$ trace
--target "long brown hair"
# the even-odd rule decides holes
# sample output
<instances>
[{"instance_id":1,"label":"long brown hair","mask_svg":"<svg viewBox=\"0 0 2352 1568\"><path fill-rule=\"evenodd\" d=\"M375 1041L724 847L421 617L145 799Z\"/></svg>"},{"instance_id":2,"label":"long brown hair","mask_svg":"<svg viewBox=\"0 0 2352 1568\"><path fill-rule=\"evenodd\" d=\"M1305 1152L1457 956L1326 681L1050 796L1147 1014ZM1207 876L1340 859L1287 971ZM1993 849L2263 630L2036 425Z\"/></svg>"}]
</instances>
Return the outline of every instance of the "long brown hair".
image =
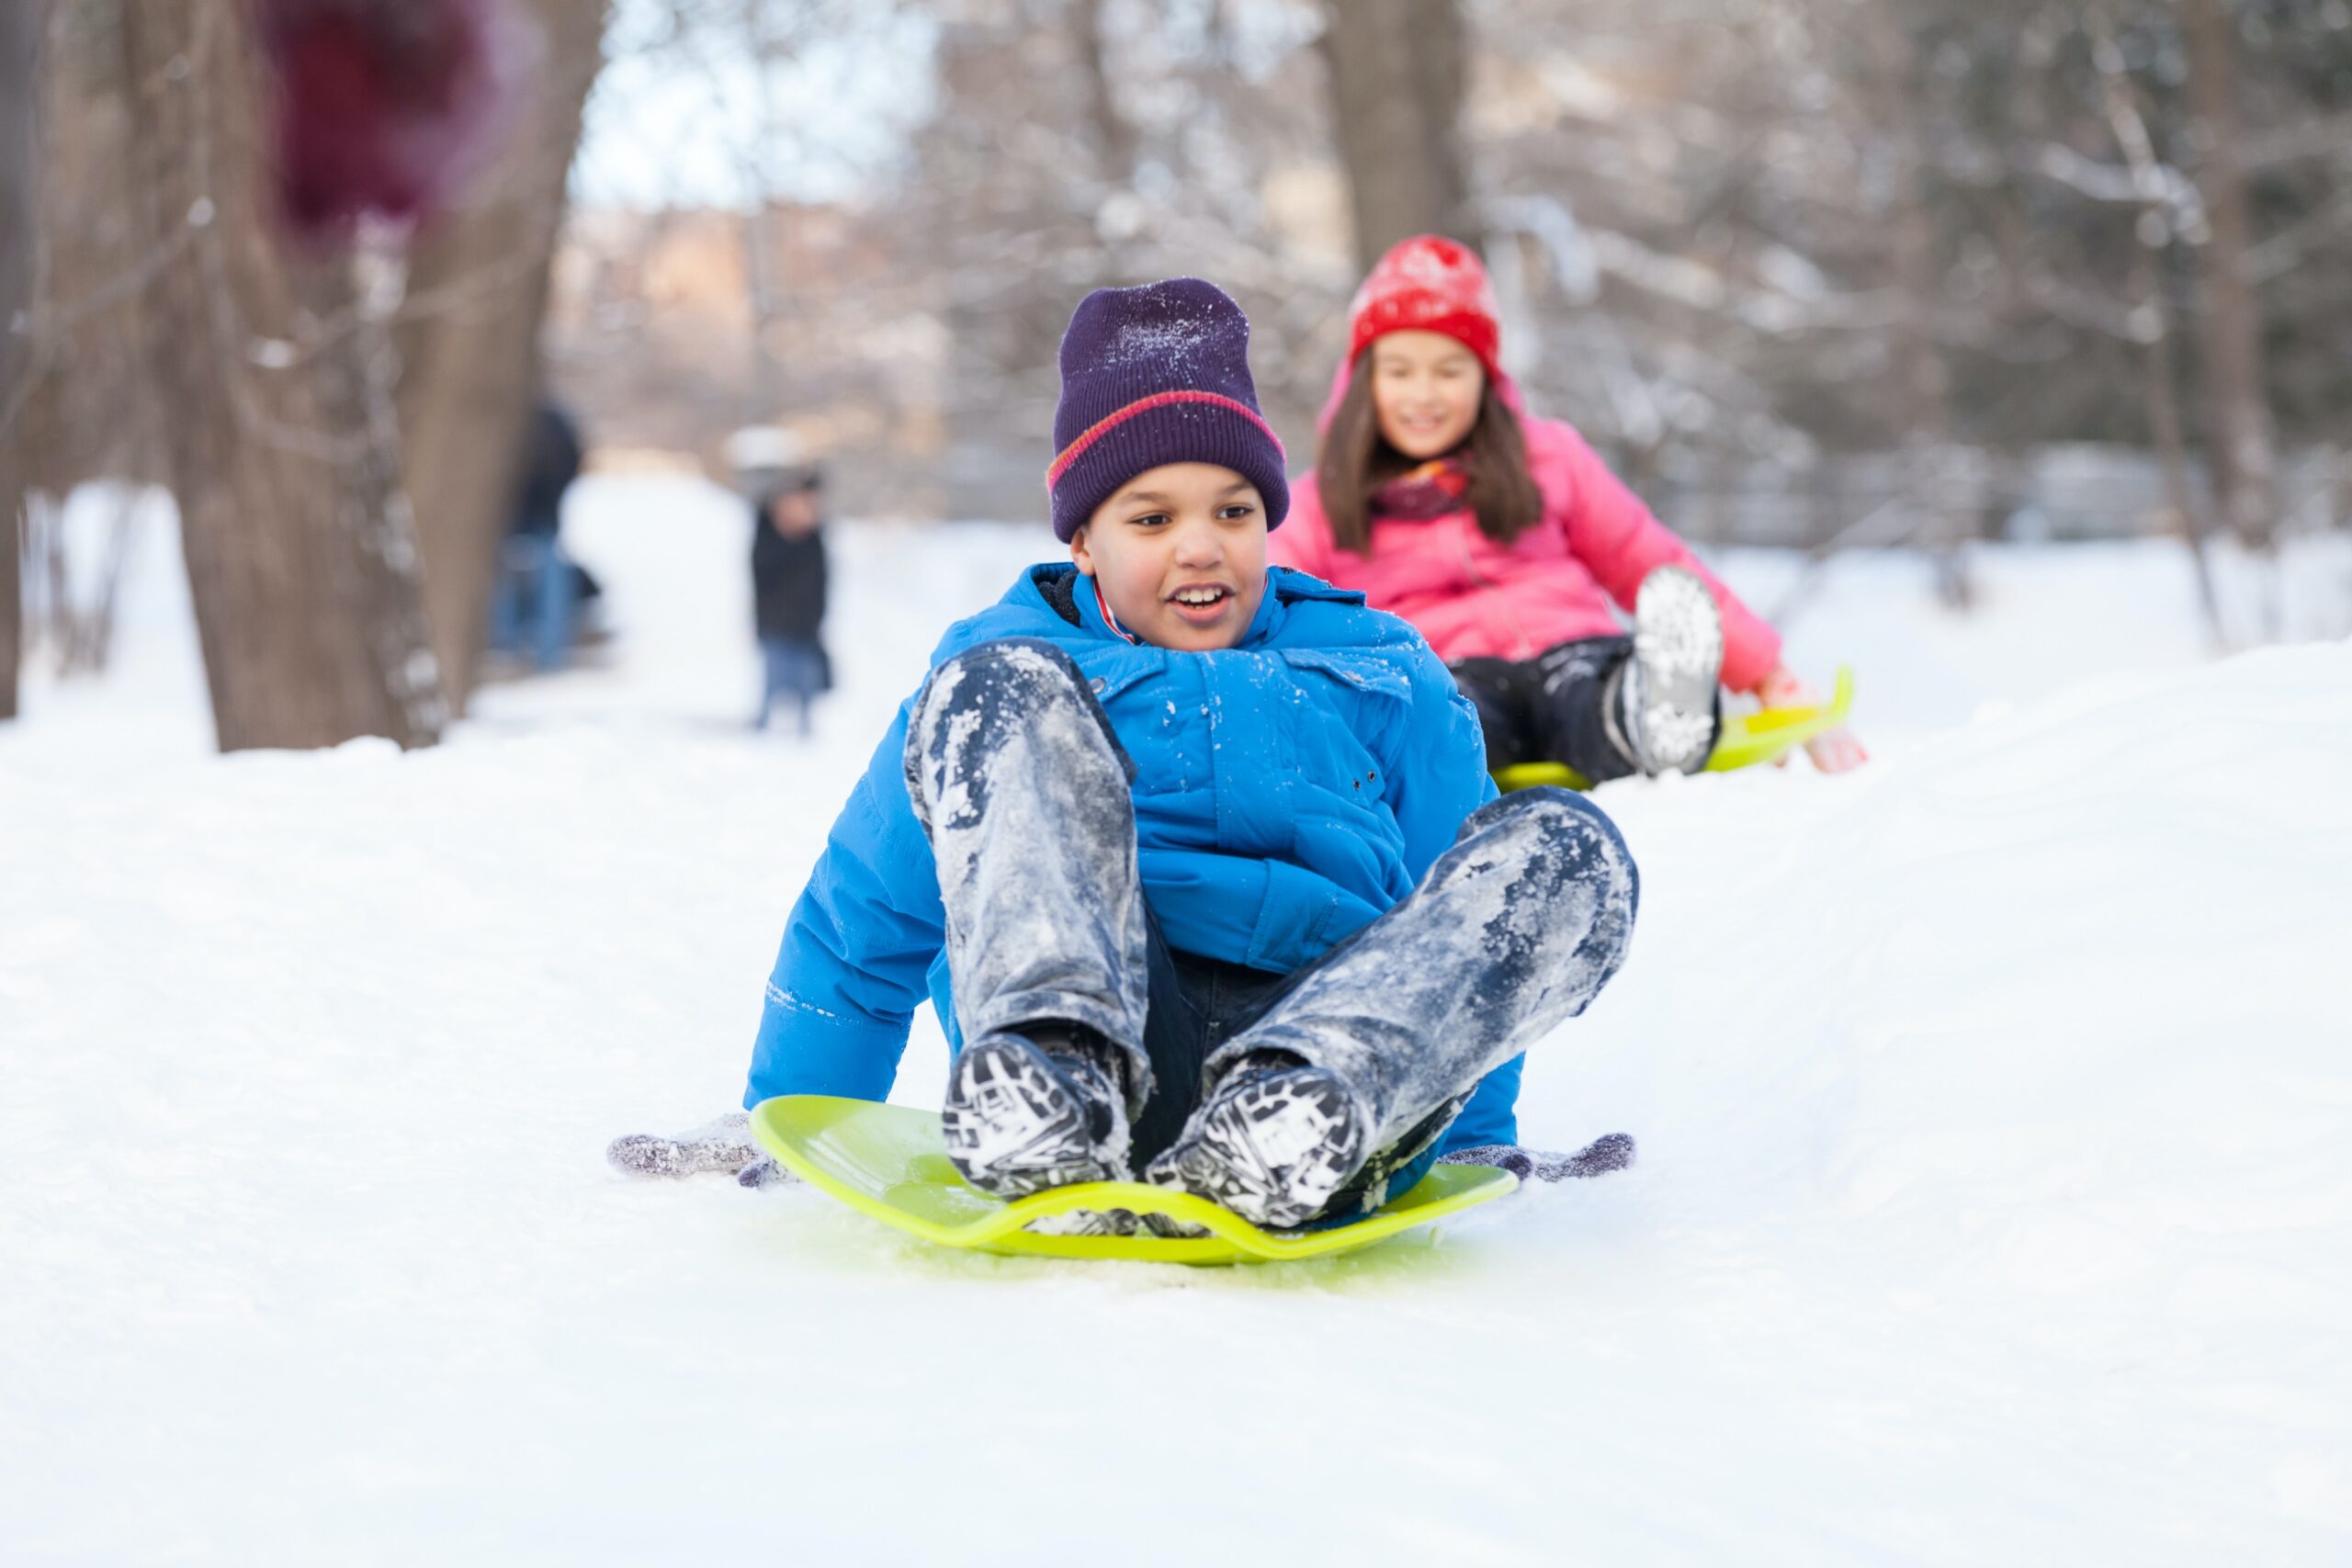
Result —
<instances>
[{"instance_id":1,"label":"long brown hair","mask_svg":"<svg viewBox=\"0 0 2352 1568\"><path fill-rule=\"evenodd\" d=\"M1318 495L1337 545L1363 557L1370 554L1370 496L1378 485L1416 465L1388 445L1380 434L1373 390L1373 353L1365 352L1359 359L1347 389L1325 433L1317 470ZM1529 468L1521 423L1488 378L1482 390L1478 414L1459 452L1470 483L1464 499L1484 535L1506 545L1541 520L1544 502Z\"/></svg>"}]
</instances>

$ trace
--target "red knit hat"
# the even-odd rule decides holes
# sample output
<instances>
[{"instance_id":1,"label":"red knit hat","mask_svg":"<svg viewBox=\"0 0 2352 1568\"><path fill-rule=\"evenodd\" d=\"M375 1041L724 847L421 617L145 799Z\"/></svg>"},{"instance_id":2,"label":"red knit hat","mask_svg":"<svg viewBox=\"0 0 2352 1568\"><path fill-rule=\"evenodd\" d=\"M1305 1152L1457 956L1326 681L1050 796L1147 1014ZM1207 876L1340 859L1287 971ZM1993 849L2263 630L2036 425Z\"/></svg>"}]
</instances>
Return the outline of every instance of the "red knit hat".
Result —
<instances>
[{"instance_id":1,"label":"red knit hat","mask_svg":"<svg viewBox=\"0 0 2352 1568\"><path fill-rule=\"evenodd\" d=\"M1350 308L1349 365L1352 366L1374 338L1399 330L1426 330L1455 338L1477 356L1490 378L1500 379L1498 310L1490 281L1476 254L1456 242L1438 235L1421 235L1398 243L1380 259L1355 295Z\"/></svg>"}]
</instances>

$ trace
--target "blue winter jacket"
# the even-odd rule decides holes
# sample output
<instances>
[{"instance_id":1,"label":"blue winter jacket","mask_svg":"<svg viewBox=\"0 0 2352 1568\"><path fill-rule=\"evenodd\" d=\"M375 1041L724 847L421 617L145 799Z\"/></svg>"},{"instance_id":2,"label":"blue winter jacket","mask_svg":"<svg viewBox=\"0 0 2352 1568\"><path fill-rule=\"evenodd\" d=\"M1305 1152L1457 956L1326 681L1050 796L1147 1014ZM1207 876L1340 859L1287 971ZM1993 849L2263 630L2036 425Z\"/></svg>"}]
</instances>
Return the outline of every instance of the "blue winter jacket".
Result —
<instances>
[{"instance_id":1,"label":"blue winter jacket","mask_svg":"<svg viewBox=\"0 0 2352 1568\"><path fill-rule=\"evenodd\" d=\"M1017 637L1046 639L1067 651L1088 680L1133 761L1139 869L1148 900L1173 949L1283 974L1309 963L1403 897L1453 840L1461 820L1494 795L1476 714L1420 636L1401 619L1366 607L1363 595L1283 568L1270 568L1267 592L1248 633L1232 649L1184 653L1132 642L1106 624L1091 581L1066 562L1031 568L996 605L951 627L932 656L933 665L984 641ZM911 697L880 743L786 924L752 1055L745 1106L779 1094L819 1093L881 1100L891 1089L914 1010L927 992L953 1048L961 1046L949 985L935 863L907 793L902 758ZM1523 1058L1492 1071L1447 1135L1448 1149L1517 1141L1513 1111Z\"/></svg>"}]
</instances>

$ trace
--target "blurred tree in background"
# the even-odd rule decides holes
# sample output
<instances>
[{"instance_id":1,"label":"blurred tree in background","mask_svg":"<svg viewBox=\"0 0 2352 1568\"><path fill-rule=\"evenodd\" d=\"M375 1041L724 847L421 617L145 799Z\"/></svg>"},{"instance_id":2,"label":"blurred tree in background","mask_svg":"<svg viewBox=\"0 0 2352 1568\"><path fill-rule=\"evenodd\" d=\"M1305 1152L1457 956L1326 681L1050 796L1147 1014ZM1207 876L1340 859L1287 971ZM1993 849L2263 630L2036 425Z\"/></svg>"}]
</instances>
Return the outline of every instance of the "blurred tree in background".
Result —
<instances>
[{"instance_id":1,"label":"blurred tree in background","mask_svg":"<svg viewBox=\"0 0 2352 1568\"><path fill-rule=\"evenodd\" d=\"M83 0L54 14L42 280L29 320L33 363L7 452L51 499L95 479L164 484L175 492L217 729L223 747L328 744L363 733L428 744L470 684L530 407L539 389L538 329L582 103L599 62L605 0ZM38 507L27 553L39 578L37 633L66 671L103 666L112 593L133 520L126 491L103 558L72 573L58 507Z\"/></svg>"},{"instance_id":2,"label":"blurred tree in background","mask_svg":"<svg viewBox=\"0 0 2352 1568\"><path fill-rule=\"evenodd\" d=\"M605 437L707 452L724 418L791 419L831 450L852 508L955 516L1034 513L1061 321L1086 288L1190 270L1230 286L1252 314L1262 393L1300 461L1339 348L1339 320L1366 254L1393 231L1446 227L1483 243L1511 319L1505 351L1539 406L1577 420L1676 525L1704 537L1828 547L1912 543L1937 552L1962 594L1962 544L2018 517L2066 533L2233 527L2246 541L2339 515L2352 234L2340 197L2352 152L2352 34L2339 1L2222 0L2234 132L2209 128L2191 96L2190 6L2167 0L2045 0L1992 12L1950 0L903 0L895 12L928 29L903 98L920 107L906 158L872 167L851 193L811 197L773 181L741 223L793 263L782 306L763 291L767 389L725 391L663 340L696 293L688 236L706 215L680 209L578 231L583 264L556 323L558 362L592 398L623 354L666 393L593 411ZM761 0L806 48L838 27L808 0ZM654 56L715 18L680 0ZM2250 219L2242 233L2210 217L2234 179ZM2231 478L2269 450L2273 500ZM823 123L840 105L804 100L797 123Z\"/></svg>"},{"instance_id":3,"label":"blurred tree in background","mask_svg":"<svg viewBox=\"0 0 2352 1568\"><path fill-rule=\"evenodd\" d=\"M1520 227L1526 313L1541 341L1527 370L1544 405L1566 411L1646 481L1651 497L1701 535L1875 544L1975 533L2041 490L2075 443L2148 449L2172 478L2154 507L2191 537L2211 521L2264 547L2283 524L2342 515L2341 432L2352 345L2352 224L2342 194L2352 168L2352 18L2344 5L2240 0L2054 0L1990 10L1949 0L1591 1L1570 16L1534 0L1494 0L1478 9L1489 41L1513 40L1471 107L1488 194ZM2276 455L2281 444L2304 455L2290 478Z\"/></svg>"},{"instance_id":4,"label":"blurred tree in background","mask_svg":"<svg viewBox=\"0 0 2352 1568\"><path fill-rule=\"evenodd\" d=\"M433 743L445 718L441 687L424 635L413 526L401 491L382 292L365 255L304 248L279 232L267 137L273 115L266 65L248 9L226 0L125 0L120 14L133 201L153 273L142 289L141 376L152 390L160 468L179 504L183 547L220 748L328 746L360 735L388 735L406 747Z\"/></svg>"},{"instance_id":5,"label":"blurred tree in background","mask_svg":"<svg viewBox=\"0 0 2352 1568\"><path fill-rule=\"evenodd\" d=\"M28 329L36 272L36 180L40 69L46 28L46 0L21 0L0 13L0 720L16 716L21 645L20 517L27 479L22 462L23 446L14 434L22 409L32 344Z\"/></svg>"},{"instance_id":6,"label":"blurred tree in background","mask_svg":"<svg viewBox=\"0 0 2352 1568\"><path fill-rule=\"evenodd\" d=\"M538 345L552 260L566 209L566 179L579 139L583 104L599 68L607 0L530 0L526 11L536 24L531 69L497 161L422 233L408 258L402 299L394 314L404 479L423 553L424 602L436 660L449 702L461 708L480 662L498 549L518 485L531 411L544 378Z\"/></svg>"},{"instance_id":7,"label":"blurred tree in background","mask_svg":"<svg viewBox=\"0 0 2352 1568\"><path fill-rule=\"evenodd\" d=\"M38 252L11 244L2 288L39 254L5 457L44 499L101 476L176 490L224 745L377 732L425 740L470 685L526 412L542 378L574 404L608 462L642 448L710 465L730 428L783 423L821 453L847 513L1031 518L1041 512L1060 327L1086 289L1187 272L1216 278L1249 310L1262 400L1303 467L1342 344L1345 304L1371 255L1404 232L1445 229L1484 248L1506 313L1505 357L1537 409L1575 420L1671 525L1706 542L1924 548L1959 604L1972 538L2163 532L2261 551L2352 511L2352 0L78 0L51 16ZM337 131L287 160L288 113L449 102L435 146L494 118L496 156L448 160L424 180ZM28 508L33 636L63 666L103 660L107 576L68 592L49 500ZM435 23L474 28L486 64L417 99L397 65ZM28 98L0 94L0 199L21 201ZM339 180L370 186L389 215L318 221ZM29 10L17 6L0 71L22 70ZM606 175L625 151L641 177L619 196Z\"/></svg>"},{"instance_id":8,"label":"blurred tree in background","mask_svg":"<svg viewBox=\"0 0 2352 1568\"><path fill-rule=\"evenodd\" d=\"M1469 66L1469 41L1457 0L1325 0L1322 46L1337 151L1347 175L1354 254L1359 272L1366 272L1393 244L1418 234L1441 231L1476 248L1484 236L1462 147L1461 121Z\"/></svg>"},{"instance_id":9,"label":"blurred tree in background","mask_svg":"<svg viewBox=\"0 0 2352 1568\"><path fill-rule=\"evenodd\" d=\"M1122 6L1101 0L1060 0L1046 6L978 3L940 7L934 113L920 131L899 205L886 195L879 222L909 217L924 275L911 280L913 304L937 311L943 341L936 387L936 508L952 516L1025 516L1040 512L1058 377L1057 342L1073 305L1089 289L1184 274L1211 277L1234 294L1250 316L1260 393L1297 462L1344 333L1340 318L1354 276L1339 220L1345 213L1311 48L1317 16L1306 8L1239 9L1214 4Z\"/></svg>"}]
</instances>

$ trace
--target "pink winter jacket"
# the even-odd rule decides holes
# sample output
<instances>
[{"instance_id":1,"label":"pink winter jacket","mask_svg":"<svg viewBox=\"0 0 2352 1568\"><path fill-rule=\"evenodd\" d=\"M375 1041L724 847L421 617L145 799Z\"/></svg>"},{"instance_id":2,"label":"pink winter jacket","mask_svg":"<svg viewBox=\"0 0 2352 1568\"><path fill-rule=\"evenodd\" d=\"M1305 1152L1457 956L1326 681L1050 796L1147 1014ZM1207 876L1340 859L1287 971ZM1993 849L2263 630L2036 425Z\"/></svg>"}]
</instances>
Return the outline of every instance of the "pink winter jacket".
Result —
<instances>
[{"instance_id":1,"label":"pink winter jacket","mask_svg":"<svg viewBox=\"0 0 2352 1568\"><path fill-rule=\"evenodd\" d=\"M1269 536L1270 559L1365 594L1372 606L1397 615L1418 628L1445 662L1482 656L1523 660L1562 642L1623 633L1609 601L1630 612L1647 572L1667 563L1690 567L1708 582L1723 613L1726 646L1722 683L1734 691L1750 691L1781 659L1778 634L1737 600L1601 461L1577 432L1565 422L1522 417L1530 467L1545 503L1543 518L1507 547L1485 536L1467 509L1428 521L1374 519L1369 557L1337 547L1312 475L1293 480L1287 520Z\"/></svg>"}]
</instances>

